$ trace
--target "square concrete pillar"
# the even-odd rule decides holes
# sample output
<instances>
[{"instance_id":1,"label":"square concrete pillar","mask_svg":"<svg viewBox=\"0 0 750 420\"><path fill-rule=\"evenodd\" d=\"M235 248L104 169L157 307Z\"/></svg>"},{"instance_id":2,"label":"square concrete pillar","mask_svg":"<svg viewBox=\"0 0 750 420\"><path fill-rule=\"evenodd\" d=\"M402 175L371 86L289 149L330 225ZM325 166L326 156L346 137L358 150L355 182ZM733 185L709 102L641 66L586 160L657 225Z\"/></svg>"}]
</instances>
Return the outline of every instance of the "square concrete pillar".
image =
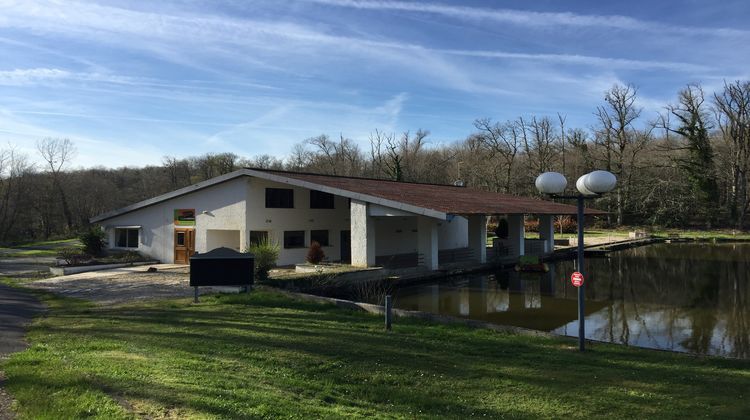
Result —
<instances>
[{"instance_id":1,"label":"square concrete pillar","mask_svg":"<svg viewBox=\"0 0 750 420\"><path fill-rule=\"evenodd\" d=\"M511 251L513 256L518 257L525 255L525 238L524 215L508 215L509 236L508 237L510 244Z\"/></svg>"},{"instance_id":2,"label":"square concrete pillar","mask_svg":"<svg viewBox=\"0 0 750 420\"><path fill-rule=\"evenodd\" d=\"M368 214L368 203L357 200L351 200L350 215L351 247L351 265L359 267L369 267L375 265L375 231L374 220Z\"/></svg>"},{"instance_id":3,"label":"square concrete pillar","mask_svg":"<svg viewBox=\"0 0 750 420\"><path fill-rule=\"evenodd\" d=\"M421 254L423 258L423 265L431 270L438 270L438 242L437 219L423 216L418 216L418 254Z\"/></svg>"},{"instance_id":4,"label":"square concrete pillar","mask_svg":"<svg viewBox=\"0 0 750 420\"><path fill-rule=\"evenodd\" d=\"M540 239L544 240L544 252L548 254L554 252L554 216L550 215L539 215L539 231Z\"/></svg>"},{"instance_id":5,"label":"square concrete pillar","mask_svg":"<svg viewBox=\"0 0 750 420\"><path fill-rule=\"evenodd\" d=\"M480 263L486 263L486 243L487 239L486 226L486 215L470 215L468 218L468 245L470 249L472 249L474 255Z\"/></svg>"}]
</instances>

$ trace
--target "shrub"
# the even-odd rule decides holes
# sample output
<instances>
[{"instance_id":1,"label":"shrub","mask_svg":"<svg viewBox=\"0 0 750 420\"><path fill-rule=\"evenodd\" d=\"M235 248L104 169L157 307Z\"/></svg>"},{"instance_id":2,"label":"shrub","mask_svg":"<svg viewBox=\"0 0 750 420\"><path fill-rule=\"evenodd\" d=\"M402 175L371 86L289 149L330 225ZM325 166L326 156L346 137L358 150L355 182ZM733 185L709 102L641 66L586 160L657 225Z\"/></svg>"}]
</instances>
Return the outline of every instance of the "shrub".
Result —
<instances>
[{"instance_id":1,"label":"shrub","mask_svg":"<svg viewBox=\"0 0 750 420\"><path fill-rule=\"evenodd\" d=\"M88 255L83 252L81 248L77 247L65 247L58 250L58 257L64 261L66 265L71 266L79 265L88 259Z\"/></svg>"},{"instance_id":2,"label":"shrub","mask_svg":"<svg viewBox=\"0 0 750 420\"><path fill-rule=\"evenodd\" d=\"M258 242L250 245L247 249L248 252L254 255L254 269L255 279L258 281L264 281L268 279L269 270L275 266L279 256L280 249L279 245L267 238L265 238Z\"/></svg>"},{"instance_id":3,"label":"shrub","mask_svg":"<svg viewBox=\"0 0 750 420\"><path fill-rule=\"evenodd\" d=\"M97 226L91 226L90 228L80 234L79 239L83 245L83 252L93 257L101 256L106 245L105 236L105 232Z\"/></svg>"},{"instance_id":4,"label":"shrub","mask_svg":"<svg viewBox=\"0 0 750 420\"><path fill-rule=\"evenodd\" d=\"M558 233L577 233L577 224L575 220L570 216L557 216L554 221L555 231Z\"/></svg>"},{"instance_id":5,"label":"shrub","mask_svg":"<svg viewBox=\"0 0 750 420\"><path fill-rule=\"evenodd\" d=\"M526 219L524 222L524 228L525 232L538 232L539 230L539 220L537 219Z\"/></svg>"},{"instance_id":6,"label":"shrub","mask_svg":"<svg viewBox=\"0 0 750 420\"><path fill-rule=\"evenodd\" d=\"M325 254L320 244L316 241L312 241L308 251L306 259L308 263L314 264L318 264L325 258Z\"/></svg>"},{"instance_id":7,"label":"shrub","mask_svg":"<svg viewBox=\"0 0 750 420\"><path fill-rule=\"evenodd\" d=\"M121 260L122 258L123 262L130 263L142 261L144 260L144 257L139 253L135 251L127 251L121 255Z\"/></svg>"}]
</instances>

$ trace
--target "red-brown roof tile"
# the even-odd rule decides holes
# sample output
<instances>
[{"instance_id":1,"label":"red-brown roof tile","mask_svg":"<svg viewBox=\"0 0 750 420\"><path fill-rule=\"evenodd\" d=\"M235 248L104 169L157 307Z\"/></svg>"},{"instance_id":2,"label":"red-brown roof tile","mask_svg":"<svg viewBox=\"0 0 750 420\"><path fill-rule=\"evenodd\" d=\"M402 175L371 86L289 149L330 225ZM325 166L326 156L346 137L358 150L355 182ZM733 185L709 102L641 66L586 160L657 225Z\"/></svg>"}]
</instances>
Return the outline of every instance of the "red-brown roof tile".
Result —
<instances>
[{"instance_id":1,"label":"red-brown roof tile","mask_svg":"<svg viewBox=\"0 0 750 420\"><path fill-rule=\"evenodd\" d=\"M478 214L533 214L574 215L578 212L576 206L538 199L491 192L465 187L446 185L400 182L366 178L348 177L248 168L255 171L260 171L298 180L369 196L400 202L422 208L429 209L449 214L465 215ZM586 209L586 215L602 215L607 213L593 209Z\"/></svg>"}]
</instances>

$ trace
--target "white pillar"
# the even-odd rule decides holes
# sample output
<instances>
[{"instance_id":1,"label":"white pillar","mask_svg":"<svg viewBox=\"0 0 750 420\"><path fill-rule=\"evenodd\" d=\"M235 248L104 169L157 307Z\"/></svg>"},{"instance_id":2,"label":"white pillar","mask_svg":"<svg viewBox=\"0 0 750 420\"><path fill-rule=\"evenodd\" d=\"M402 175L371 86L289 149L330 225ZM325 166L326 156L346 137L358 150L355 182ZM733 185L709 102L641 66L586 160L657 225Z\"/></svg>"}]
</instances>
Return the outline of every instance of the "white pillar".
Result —
<instances>
[{"instance_id":1,"label":"white pillar","mask_svg":"<svg viewBox=\"0 0 750 420\"><path fill-rule=\"evenodd\" d=\"M509 235L509 240L511 244L513 256L518 257L525 255L525 243L524 238L525 238L524 215L508 215Z\"/></svg>"},{"instance_id":2,"label":"white pillar","mask_svg":"<svg viewBox=\"0 0 750 420\"><path fill-rule=\"evenodd\" d=\"M374 222L368 215L368 203L357 200L351 200L350 217L351 245L351 265L359 267L369 267L375 265L375 231Z\"/></svg>"},{"instance_id":3,"label":"white pillar","mask_svg":"<svg viewBox=\"0 0 750 420\"><path fill-rule=\"evenodd\" d=\"M474 256L478 259L480 263L486 263L486 243L487 239L486 226L486 215L470 215L468 218L468 244L470 249L472 249Z\"/></svg>"},{"instance_id":4,"label":"white pillar","mask_svg":"<svg viewBox=\"0 0 750 420\"><path fill-rule=\"evenodd\" d=\"M549 254L550 253L554 252L554 216L550 215L539 215L539 231L540 239L544 240L545 253Z\"/></svg>"},{"instance_id":5,"label":"white pillar","mask_svg":"<svg viewBox=\"0 0 750 420\"><path fill-rule=\"evenodd\" d=\"M433 218L422 216L418 216L418 253L422 255L423 259L423 265L431 270L438 270L438 243L437 220Z\"/></svg>"}]
</instances>

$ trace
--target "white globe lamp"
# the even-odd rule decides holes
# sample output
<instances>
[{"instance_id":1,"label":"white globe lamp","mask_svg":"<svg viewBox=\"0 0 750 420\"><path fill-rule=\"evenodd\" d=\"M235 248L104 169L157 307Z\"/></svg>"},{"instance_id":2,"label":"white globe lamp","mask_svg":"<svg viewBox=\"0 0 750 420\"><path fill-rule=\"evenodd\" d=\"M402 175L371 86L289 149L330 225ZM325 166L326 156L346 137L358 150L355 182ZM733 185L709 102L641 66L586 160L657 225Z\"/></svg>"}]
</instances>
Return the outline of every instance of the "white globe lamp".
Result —
<instances>
[{"instance_id":1,"label":"white globe lamp","mask_svg":"<svg viewBox=\"0 0 750 420\"><path fill-rule=\"evenodd\" d=\"M590 173L585 176L584 184L587 190L597 194L601 194L609 192L615 188L617 181L615 175L607 171L598 170Z\"/></svg>"},{"instance_id":2,"label":"white globe lamp","mask_svg":"<svg viewBox=\"0 0 750 420\"><path fill-rule=\"evenodd\" d=\"M567 185L567 180L562 174L555 172L546 172L541 174L536 178L535 185L536 187L541 193L549 195L557 195L563 193Z\"/></svg>"}]
</instances>

